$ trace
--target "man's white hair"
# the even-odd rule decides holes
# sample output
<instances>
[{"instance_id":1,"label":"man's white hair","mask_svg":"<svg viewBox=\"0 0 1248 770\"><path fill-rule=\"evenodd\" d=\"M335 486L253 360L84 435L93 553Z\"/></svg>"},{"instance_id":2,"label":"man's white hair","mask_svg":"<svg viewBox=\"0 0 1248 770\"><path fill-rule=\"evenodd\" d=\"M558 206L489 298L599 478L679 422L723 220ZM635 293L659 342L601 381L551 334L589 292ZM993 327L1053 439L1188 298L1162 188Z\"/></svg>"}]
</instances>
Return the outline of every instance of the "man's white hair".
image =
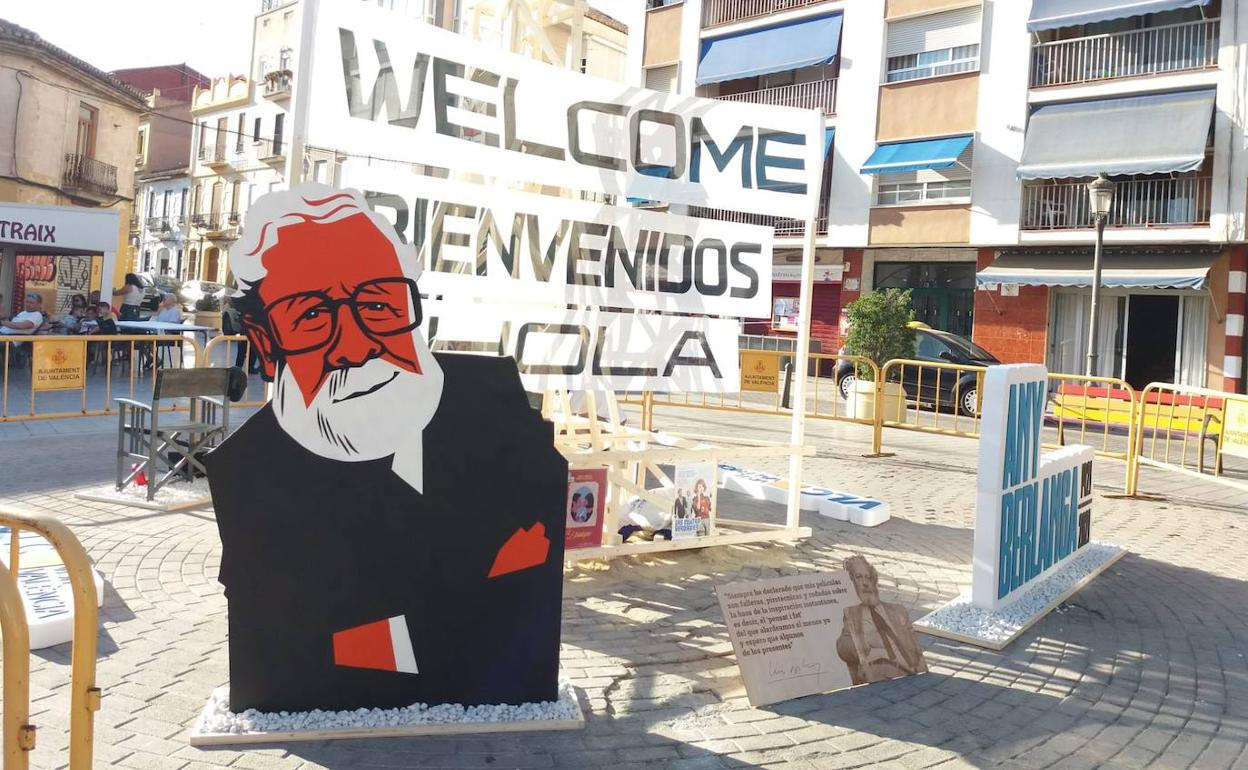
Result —
<instances>
[{"instance_id":1,"label":"man's white hair","mask_svg":"<svg viewBox=\"0 0 1248 770\"><path fill-rule=\"evenodd\" d=\"M295 191L280 191L265 194L250 207L236 253L231 255L231 266L239 286L239 295L246 293L268 273L263 263L264 254L279 242L281 227L305 223L328 224L362 213L389 239L408 277L417 279L420 268L414 246L400 241L391 223L383 216L371 210L360 192L354 189L336 189L320 183L304 183Z\"/></svg>"}]
</instances>

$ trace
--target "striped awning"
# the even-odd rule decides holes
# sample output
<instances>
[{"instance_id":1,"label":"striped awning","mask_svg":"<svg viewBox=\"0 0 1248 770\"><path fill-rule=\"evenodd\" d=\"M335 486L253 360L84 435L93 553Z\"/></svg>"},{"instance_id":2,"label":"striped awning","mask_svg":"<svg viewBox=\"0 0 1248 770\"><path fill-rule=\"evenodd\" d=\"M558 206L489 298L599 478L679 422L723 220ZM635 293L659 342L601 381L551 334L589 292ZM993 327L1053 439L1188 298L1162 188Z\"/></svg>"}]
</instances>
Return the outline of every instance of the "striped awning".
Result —
<instances>
[{"instance_id":1,"label":"striped awning","mask_svg":"<svg viewBox=\"0 0 1248 770\"><path fill-rule=\"evenodd\" d=\"M1102 288L1154 288L1199 290L1205 288L1210 270L1217 254L1139 254L1107 252L1102 256ZM1058 287L1091 287L1093 283L1093 254L1088 252L1067 254L1003 254L993 264L977 273L976 282L978 286L1001 284Z\"/></svg>"}]
</instances>

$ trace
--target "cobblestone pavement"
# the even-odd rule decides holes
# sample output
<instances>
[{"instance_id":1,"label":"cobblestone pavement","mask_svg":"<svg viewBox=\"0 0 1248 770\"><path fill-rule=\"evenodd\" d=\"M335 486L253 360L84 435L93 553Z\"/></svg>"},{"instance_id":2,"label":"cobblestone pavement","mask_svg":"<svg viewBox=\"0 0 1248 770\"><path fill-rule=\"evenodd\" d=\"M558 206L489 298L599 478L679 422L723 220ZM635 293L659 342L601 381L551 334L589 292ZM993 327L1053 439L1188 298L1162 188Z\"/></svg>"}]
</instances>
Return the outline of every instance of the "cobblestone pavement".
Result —
<instances>
[{"instance_id":1,"label":"cobblestone pavement","mask_svg":"<svg viewBox=\"0 0 1248 770\"><path fill-rule=\"evenodd\" d=\"M799 545L727 547L578 567L567 574L562 663L581 692L588 727L575 733L297 743L250 750L191 748L185 736L211 690L227 681L225 606L216 577L220 550L211 510L165 514L76 500L71 490L108 480L113 440L110 432L39 436L0 441L0 502L57 513L73 527L106 579L98 679L105 696L96 720L96 762L130 768L463 767L794 767L1248 767L1248 590L1248 495L1146 469L1143 488L1167 496L1159 502L1105 498L1121 486L1122 464L1098 460L1094 536L1125 545L1132 552L1001 654L923 636L930 674L754 709L746 701L713 589L729 581L838 568L845 555L863 552L879 568L884 599L904 603L916 617L969 587L975 442L890 430L885 442L896 458L863 459L868 441L860 427L820 422L808 432L819 454L806 462L806 480L890 500L894 519L869 530L804 514L815 535ZM32 677L33 722L40 726L35 764L48 767L64 760L66 750L68 645L35 653ZM783 419L665 409L657 416L664 429L780 438L788 426ZM721 506L780 517L783 510L723 496ZM783 472L783 462L749 464Z\"/></svg>"}]
</instances>

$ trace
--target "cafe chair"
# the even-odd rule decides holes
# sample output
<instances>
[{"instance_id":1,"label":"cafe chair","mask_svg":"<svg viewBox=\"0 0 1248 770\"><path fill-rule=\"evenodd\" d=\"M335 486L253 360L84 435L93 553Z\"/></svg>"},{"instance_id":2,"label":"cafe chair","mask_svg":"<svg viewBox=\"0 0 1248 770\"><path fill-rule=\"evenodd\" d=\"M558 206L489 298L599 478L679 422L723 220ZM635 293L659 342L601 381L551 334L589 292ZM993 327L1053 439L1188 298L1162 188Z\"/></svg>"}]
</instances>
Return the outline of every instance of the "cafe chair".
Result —
<instances>
[{"instance_id":1,"label":"cafe chair","mask_svg":"<svg viewBox=\"0 0 1248 770\"><path fill-rule=\"evenodd\" d=\"M119 410L116 479L116 489L120 492L143 474L147 483L147 500L152 500L159 489L176 478L191 480L197 475L207 475L201 458L227 436L229 417L229 368L168 368L157 370L151 404L147 404L127 398L116 398ZM176 402L189 398L189 411L161 411L182 406Z\"/></svg>"}]
</instances>

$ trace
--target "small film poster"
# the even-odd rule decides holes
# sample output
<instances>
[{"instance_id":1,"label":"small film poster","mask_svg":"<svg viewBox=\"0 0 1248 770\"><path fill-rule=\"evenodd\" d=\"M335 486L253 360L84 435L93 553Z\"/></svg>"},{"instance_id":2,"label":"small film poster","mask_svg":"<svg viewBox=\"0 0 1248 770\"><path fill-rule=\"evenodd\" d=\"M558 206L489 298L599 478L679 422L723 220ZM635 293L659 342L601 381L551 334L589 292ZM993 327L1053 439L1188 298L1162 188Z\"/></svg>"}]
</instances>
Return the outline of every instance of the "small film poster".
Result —
<instances>
[{"instance_id":1,"label":"small film poster","mask_svg":"<svg viewBox=\"0 0 1248 770\"><path fill-rule=\"evenodd\" d=\"M711 533L715 498L717 468L714 463L695 463L675 466L674 482L676 489L672 513L672 540L707 536Z\"/></svg>"},{"instance_id":2,"label":"small film poster","mask_svg":"<svg viewBox=\"0 0 1248 770\"><path fill-rule=\"evenodd\" d=\"M607 487L607 470L603 468L593 469L570 470L569 475L568 494L566 506L565 549L601 546L604 521L605 495Z\"/></svg>"}]
</instances>

